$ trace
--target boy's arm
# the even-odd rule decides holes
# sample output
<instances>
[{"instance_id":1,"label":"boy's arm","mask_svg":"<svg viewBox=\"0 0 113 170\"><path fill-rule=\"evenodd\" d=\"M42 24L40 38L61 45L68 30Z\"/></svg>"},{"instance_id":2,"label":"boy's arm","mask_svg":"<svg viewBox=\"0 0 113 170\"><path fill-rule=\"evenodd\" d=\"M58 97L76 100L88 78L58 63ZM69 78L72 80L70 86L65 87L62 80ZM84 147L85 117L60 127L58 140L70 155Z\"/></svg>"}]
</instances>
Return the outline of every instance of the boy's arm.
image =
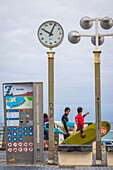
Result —
<instances>
[{"instance_id":1,"label":"boy's arm","mask_svg":"<svg viewBox=\"0 0 113 170\"><path fill-rule=\"evenodd\" d=\"M88 112L84 114L83 117L84 117L88 114L90 113Z\"/></svg>"},{"instance_id":2,"label":"boy's arm","mask_svg":"<svg viewBox=\"0 0 113 170\"><path fill-rule=\"evenodd\" d=\"M65 118L63 121L64 123L64 127L67 133L67 135L71 135L70 134L67 127Z\"/></svg>"},{"instance_id":3,"label":"boy's arm","mask_svg":"<svg viewBox=\"0 0 113 170\"><path fill-rule=\"evenodd\" d=\"M67 133L68 131L68 129L66 124L66 120L64 119L63 121L65 130L66 130Z\"/></svg>"}]
</instances>

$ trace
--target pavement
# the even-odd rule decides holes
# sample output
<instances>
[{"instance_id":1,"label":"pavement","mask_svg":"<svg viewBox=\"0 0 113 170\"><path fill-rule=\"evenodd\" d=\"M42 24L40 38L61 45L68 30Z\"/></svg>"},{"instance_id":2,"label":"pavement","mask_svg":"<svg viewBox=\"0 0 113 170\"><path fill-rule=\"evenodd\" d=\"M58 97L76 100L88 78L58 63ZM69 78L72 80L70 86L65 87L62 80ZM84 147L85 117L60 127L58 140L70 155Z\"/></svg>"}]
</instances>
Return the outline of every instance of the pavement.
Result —
<instances>
[{"instance_id":1,"label":"pavement","mask_svg":"<svg viewBox=\"0 0 113 170\"><path fill-rule=\"evenodd\" d=\"M55 165L48 165L48 151L44 151L44 165L39 165L35 166L35 165L17 166L12 166L6 165L6 152L4 151L0 151L0 170L55 170L59 169L64 170L70 170L68 169L73 170L71 169L80 170L113 170L113 167L110 167L106 166L106 157L104 152L103 151L102 158L102 165L100 166L96 166L95 164L96 160L96 156L94 152L93 154L93 166L79 166L64 168L59 168L58 163L58 156L55 151L55 154L54 152L55 161Z\"/></svg>"}]
</instances>

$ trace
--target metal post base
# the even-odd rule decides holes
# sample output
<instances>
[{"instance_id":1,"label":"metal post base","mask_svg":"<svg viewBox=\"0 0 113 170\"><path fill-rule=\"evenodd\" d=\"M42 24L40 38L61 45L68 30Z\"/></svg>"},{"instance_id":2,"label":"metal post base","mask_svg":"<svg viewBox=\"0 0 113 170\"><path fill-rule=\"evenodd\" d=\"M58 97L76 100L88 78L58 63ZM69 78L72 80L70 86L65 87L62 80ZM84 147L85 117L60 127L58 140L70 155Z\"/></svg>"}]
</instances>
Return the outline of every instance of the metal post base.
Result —
<instances>
[{"instance_id":1,"label":"metal post base","mask_svg":"<svg viewBox=\"0 0 113 170\"><path fill-rule=\"evenodd\" d=\"M48 160L48 164L51 165L55 164L54 163L54 160Z\"/></svg>"},{"instance_id":2,"label":"metal post base","mask_svg":"<svg viewBox=\"0 0 113 170\"><path fill-rule=\"evenodd\" d=\"M96 165L101 165L102 163L102 161L100 160L96 160Z\"/></svg>"}]
</instances>

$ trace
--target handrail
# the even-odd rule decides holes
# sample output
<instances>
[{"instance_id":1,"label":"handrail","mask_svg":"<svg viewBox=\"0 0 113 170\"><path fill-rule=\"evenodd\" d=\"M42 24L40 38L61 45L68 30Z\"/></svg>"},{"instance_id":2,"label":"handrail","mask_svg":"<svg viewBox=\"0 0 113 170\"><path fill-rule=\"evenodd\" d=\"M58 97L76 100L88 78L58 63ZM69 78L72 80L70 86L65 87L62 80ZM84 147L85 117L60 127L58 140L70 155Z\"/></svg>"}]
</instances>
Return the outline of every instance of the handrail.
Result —
<instances>
[{"instance_id":1,"label":"handrail","mask_svg":"<svg viewBox=\"0 0 113 170\"><path fill-rule=\"evenodd\" d=\"M0 145L1 148L6 147L5 138L5 126L0 126L0 135L1 141L0 139L1 145L0 143L1 147Z\"/></svg>"}]
</instances>

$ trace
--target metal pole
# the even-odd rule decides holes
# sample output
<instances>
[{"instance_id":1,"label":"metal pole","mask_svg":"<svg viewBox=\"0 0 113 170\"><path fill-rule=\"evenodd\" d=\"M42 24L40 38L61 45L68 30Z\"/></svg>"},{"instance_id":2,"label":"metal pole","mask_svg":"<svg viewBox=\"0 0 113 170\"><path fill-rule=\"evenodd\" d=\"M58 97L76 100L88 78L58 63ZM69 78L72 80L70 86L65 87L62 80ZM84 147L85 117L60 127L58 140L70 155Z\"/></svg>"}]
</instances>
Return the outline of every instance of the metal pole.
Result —
<instances>
[{"instance_id":1,"label":"metal pole","mask_svg":"<svg viewBox=\"0 0 113 170\"><path fill-rule=\"evenodd\" d=\"M101 164L102 162L101 147L101 90L100 75L100 55L101 51L93 51L95 58L95 107L96 123L96 164Z\"/></svg>"},{"instance_id":2,"label":"metal pole","mask_svg":"<svg viewBox=\"0 0 113 170\"><path fill-rule=\"evenodd\" d=\"M95 19L95 24L96 36L96 50L100 50L98 48L99 43L98 45L99 42L98 37L98 18Z\"/></svg>"},{"instance_id":3,"label":"metal pole","mask_svg":"<svg viewBox=\"0 0 113 170\"><path fill-rule=\"evenodd\" d=\"M54 56L55 52L50 51L52 52L47 52L48 56L48 87L49 95L48 93L49 97L48 95L49 99L49 103L48 108L49 106L48 110L49 108L49 156L48 163L50 164L54 164Z\"/></svg>"}]
</instances>

